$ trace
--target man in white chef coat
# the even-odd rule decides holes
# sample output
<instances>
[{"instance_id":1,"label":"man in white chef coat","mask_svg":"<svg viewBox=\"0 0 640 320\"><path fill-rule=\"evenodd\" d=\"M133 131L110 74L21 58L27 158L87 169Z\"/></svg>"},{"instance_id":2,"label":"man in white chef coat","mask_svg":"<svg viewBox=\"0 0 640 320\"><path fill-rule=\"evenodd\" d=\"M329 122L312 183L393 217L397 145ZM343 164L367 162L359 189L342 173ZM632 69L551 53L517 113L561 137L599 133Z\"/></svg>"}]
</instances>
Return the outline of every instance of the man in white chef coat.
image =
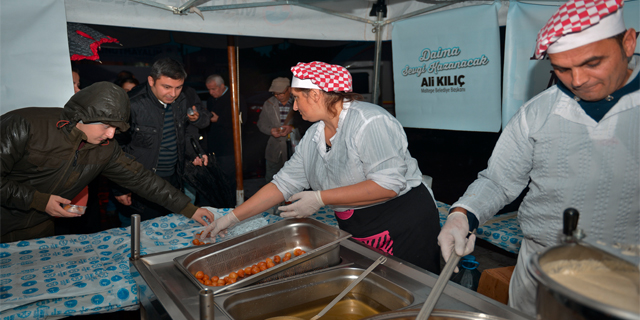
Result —
<instances>
[{"instance_id":1,"label":"man in white chef coat","mask_svg":"<svg viewBox=\"0 0 640 320\"><path fill-rule=\"evenodd\" d=\"M589 240L607 245L640 243L640 101L639 84L640 56L634 53L636 45L636 31L625 27L622 15L623 0L570 0L559 8L538 35L535 53L537 59L548 57L560 83L544 91L524 104L503 131L485 170L481 172L462 197L452 205L451 213L438 238L445 261L449 258L452 248L461 256L473 251L475 236L466 237L469 231L488 220L505 205L516 199L525 187L529 189L518 211L518 218L524 237L510 285L509 305L531 315L535 315L536 281L525 271L531 255L545 247L559 244L562 227L562 212L569 207L577 208L580 213L579 228L584 230Z\"/></svg>"}]
</instances>

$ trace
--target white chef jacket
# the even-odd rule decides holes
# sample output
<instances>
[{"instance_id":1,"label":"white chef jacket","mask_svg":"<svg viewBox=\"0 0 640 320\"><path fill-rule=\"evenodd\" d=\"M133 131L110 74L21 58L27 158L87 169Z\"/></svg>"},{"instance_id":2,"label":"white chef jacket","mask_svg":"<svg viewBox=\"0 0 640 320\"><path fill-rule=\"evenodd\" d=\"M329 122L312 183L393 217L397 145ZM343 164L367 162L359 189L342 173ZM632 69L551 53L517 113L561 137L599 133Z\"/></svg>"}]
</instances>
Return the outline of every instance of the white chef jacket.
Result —
<instances>
[{"instance_id":1,"label":"white chef jacket","mask_svg":"<svg viewBox=\"0 0 640 320\"><path fill-rule=\"evenodd\" d=\"M325 190L352 185L368 180L372 180L385 189L392 190L400 196L422 183L422 176L416 160L409 154L407 139L402 126L392 115L377 105L359 101L345 102L339 117L337 132L331 139L331 150L327 152L324 132L325 124L321 120L310 127L296 149L294 155L274 177L272 181L283 194L285 199L296 193L308 188L315 190ZM364 208L369 206L352 207L330 206L336 211Z\"/></svg>"},{"instance_id":2,"label":"white chef jacket","mask_svg":"<svg viewBox=\"0 0 640 320\"><path fill-rule=\"evenodd\" d=\"M567 96L554 85L527 102L510 121L499 138L486 169L479 173L478 179L469 186L465 193L452 207L462 207L476 215L481 225L489 219L505 205L514 200L529 183L529 189L518 210L518 220L528 246L546 247L559 244L562 231L562 213L566 208L575 207L580 213L578 228L584 230L589 241L609 245L616 243L640 244L640 94L638 90L623 96L598 123L587 115L573 97ZM510 298L510 305L531 314L535 314L535 297L518 297L534 293L535 282L526 273L525 266L534 250L526 250L525 254L521 251L516 268L511 284L520 283ZM639 56L634 56L628 67L634 70L629 82L637 76L640 69Z\"/></svg>"}]
</instances>

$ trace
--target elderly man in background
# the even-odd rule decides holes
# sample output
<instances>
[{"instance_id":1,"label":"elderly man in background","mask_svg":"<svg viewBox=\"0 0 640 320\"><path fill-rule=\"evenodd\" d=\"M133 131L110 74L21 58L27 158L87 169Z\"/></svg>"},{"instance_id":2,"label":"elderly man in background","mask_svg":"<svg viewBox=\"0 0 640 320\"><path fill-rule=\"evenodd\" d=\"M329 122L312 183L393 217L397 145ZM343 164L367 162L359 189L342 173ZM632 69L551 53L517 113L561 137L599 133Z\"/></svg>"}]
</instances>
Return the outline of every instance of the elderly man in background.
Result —
<instances>
[{"instance_id":1,"label":"elderly man in background","mask_svg":"<svg viewBox=\"0 0 640 320\"><path fill-rule=\"evenodd\" d=\"M122 88L108 82L98 82L74 94L63 108L25 108L12 111L1 116L1 190L0 225L2 233L1 242L11 242L55 235L53 218L67 218L80 217L80 213L70 212L63 208L95 178L101 174L118 184L130 189L148 200L205 224L204 216L213 222L213 216L208 210L191 205L189 198L134 160L131 156L124 153L113 138L116 130L126 131L129 127L128 123L130 110L128 97Z\"/></svg>"},{"instance_id":2,"label":"elderly man in background","mask_svg":"<svg viewBox=\"0 0 640 320\"><path fill-rule=\"evenodd\" d=\"M640 58L634 52L636 45L636 33L634 29L626 29L622 16L623 1L588 0L584 1L570 0L560 8L538 35L535 56L540 59L547 55L560 82L528 101L510 121L502 133L485 170L479 173L478 179L470 185L464 195L452 207L451 213L438 238L444 258L448 260L452 248L461 256L473 251L475 235L465 239L468 232L489 219L505 205L514 200L528 184L529 189L518 211L518 218L524 237L510 285L509 305L535 316L536 281L525 270L532 254L546 247L559 244L562 227L562 212L569 207L577 208L580 213L579 228L585 231L590 240L611 246L616 243L640 244L639 226L640 222L640 98L639 85ZM584 15L589 15L588 19L580 19Z\"/></svg>"},{"instance_id":3,"label":"elderly man in background","mask_svg":"<svg viewBox=\"0 0 640 320\"><path fill-rule=\"evenodd\" d=\"M220 75L214 74L207 77L205 84L211 96L207 101L207 108L210 113L210 124L208 128L203 130L204 144L207 152L215 154L216 163L222 171L227 182L233 190L236 190L236 173L234 146L233 121L231 99L231 92ZM242 99L239 100L240 117L243 121L246 115L242 112L245 108Z\"/></svg>"},{"instance_id":4,"label":"elderly man in background","mask_svg":"<svg viewBox=\"0 0 640 320\"><path fill-rule=\"evenodd\" d=\"M274 95L266 100L262 108L257 125L260 131L265 134L270 136L267 145L265 153L266 165L266 171L265 178L267 183L271 182L274 176L283 166L288 159L287 138L294 128L291 124L292 116L289 116L293 107L293 103L290 92L290 79L283 77L278 77L272 81L269 91Z\"/></svg>"}]
</instances>

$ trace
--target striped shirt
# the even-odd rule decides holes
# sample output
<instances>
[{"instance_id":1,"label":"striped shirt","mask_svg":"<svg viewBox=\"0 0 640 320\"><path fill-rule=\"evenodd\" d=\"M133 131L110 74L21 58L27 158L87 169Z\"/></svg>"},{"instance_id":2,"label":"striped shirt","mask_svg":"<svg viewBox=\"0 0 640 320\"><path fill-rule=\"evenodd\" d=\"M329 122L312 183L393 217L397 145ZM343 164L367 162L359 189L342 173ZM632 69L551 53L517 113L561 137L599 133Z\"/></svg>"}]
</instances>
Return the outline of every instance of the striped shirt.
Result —
<instances>
[{"instance_id":1,"label":"striped shirt","mask_svg":"<svg viewBox=\"0 0 640 320\"><path fill-rule=\"evenodd\" d=\"M279 101L278 100L280 115L280 121L281 125L282 125L286 124L284 123L291 108L291 100L290 100L284 105Z\"/></svg>"},{"instance_id":2,"label":"striped shirt","mask_svg":"<svg viewBox=\"0 0 640 320\"><path fill-rule=\"evenodd\" d=\"M178 158L176 135L173 112L170 104L165 106L163 133L156 172L160 176L165 177L173 175Z\"/></svg>"}]
</instances>

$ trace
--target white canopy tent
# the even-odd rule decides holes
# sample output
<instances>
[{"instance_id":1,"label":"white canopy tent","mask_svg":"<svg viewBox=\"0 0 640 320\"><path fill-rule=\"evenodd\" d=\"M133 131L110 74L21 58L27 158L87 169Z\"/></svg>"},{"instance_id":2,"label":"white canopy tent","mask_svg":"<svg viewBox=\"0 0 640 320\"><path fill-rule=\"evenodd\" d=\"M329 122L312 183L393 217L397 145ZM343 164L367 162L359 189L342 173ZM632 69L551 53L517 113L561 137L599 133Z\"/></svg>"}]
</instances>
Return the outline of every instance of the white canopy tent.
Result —
<instances>
[{"instance_id":1,"label":"white canopy tent","mask_svg":"<svg viewBox=\"0 0 640 320\"><path fill-rule=\"evenodd\" d=\"M391 23L426 13L472 5L485 4L493 1L476 1L454 0L441 1L409 0L292 0L256 1L247 0L219 1L195 0L183 1L161 0L103 1L87 6L87 0L66 0L65 4L68 22L73 22L204 33L297 39L369 41L376 41L376 48L380 48L380 42L391 39ZM377 49L375 58L373 102L377 103L379 91L379 65L380 55Z\"/></svg>"},{"instance_id":2,"label":"white canopy tent","mask_svg":"<svg viewBox=\"0 0 640 320\"><path fill-rule=\"evenodd\" d=\"M373 102L377 103L379 88L380 42L392 39L393 23L418 16L426 17L437 12L467 7L500 3L497 16L499 25L506 25L509 1L424 0L182 0L45 0L3 0L0 4L0 113L28 106L61 107L72 94L71 67L67 42L66 23L71 22L120 27L199 33L217 38L225 35L250 37L283 38L309 42L320 40L349 41L375 41L374 69ZM423 29L416 41L437 36L439 30ZM542 0L527 3L559 5L564 1ZM232 94L237 97L237 83L230 83ZM229 55L230 68L237 72L238 66L231 66L233 57ZM229 79L237 81L237 77L230 75ZM235 41L232 46L243 45Z\"/></svg>"},{"instance_id":3,"label":"white canopy tent","mask_svg":"<svg viewBox=\"0 0 640 320\"><path fill-rule=\"evenodd\" d=\"M391 38L391 23L431 12L494 2L455 0L440 1L410 0L285 0L263 1L241 0L154 0L65 0L63 4L55 0L10 0L2 2L1 41L1 62L2 72L0 87L3 93L0 102L1 113L27 106L61 107L72 94L69 53L63 49L67 42L65 22L86 23L101 25L216 34L315 40L348 40L376 42L373 101L377 103L379 87L380 42ZM235 114L236 162L241 164L239 129L237 117L237 82L234 49L229 46L230 85ZM237 165L238 189L238 199L243 199L241 165ZM36 81L45 85L37 87L35 96L33 85ZM506 5L502 15L502 21L506 20ZM47 17L46 24L41 20L43 16ZM41 58L44 52L46 59Z\"/></svg>"},{"instance_id":4,"label":"white canopy tent","mask_svg":"<svg viewBox=\"0 0 640 320\"><path fill-rule=\"evenodd\" d=\"M450 9L464 6L489 3L494 1L466 1L462 0L440 1L410 0L387 0L384 8L387 17L378 23L375 13L371 16L372 7L376 6L376 0L275 0L271 1L247 0L192 0L188 1L164 0L110 0L102 1L80 0L64 0L68 22L74 22L181 31L236 35L301 39L334 40L376 41L375 25L388 26L393 22L433 11ZM380 40L391 40L391 28L383 28L380 36Z\"/></svg>"},{"instance_id":5,"label":"white canopy tent","mask_svg":"<svg viewBox=\"0 0 640 320\"><path fill-rule=\"evenodd\" d=\"M102 25L227 35L316 40L382 41L391 39L392 22L437 11L493 2L456 0L438 1L412 0L387 0L385 6L380 7L381 17L370 15L377 2L372 0L276 0L270 1L248 0L192 0L188 1L172 0L67 0L63 2L54 0L7 0L0 3L1 15L0 28L2 35L0 41L2 76L0 80L1 93L0 113L31 105L46 106L62 106L73 92L71 82L57 81L61 79L70 79L70 65L67 47L65 22L87 23ZM36 80L49 85L40 86L35 96L31 87ZM506 4L499 19L506 22Z\"/></svg>"}]
</instances>

